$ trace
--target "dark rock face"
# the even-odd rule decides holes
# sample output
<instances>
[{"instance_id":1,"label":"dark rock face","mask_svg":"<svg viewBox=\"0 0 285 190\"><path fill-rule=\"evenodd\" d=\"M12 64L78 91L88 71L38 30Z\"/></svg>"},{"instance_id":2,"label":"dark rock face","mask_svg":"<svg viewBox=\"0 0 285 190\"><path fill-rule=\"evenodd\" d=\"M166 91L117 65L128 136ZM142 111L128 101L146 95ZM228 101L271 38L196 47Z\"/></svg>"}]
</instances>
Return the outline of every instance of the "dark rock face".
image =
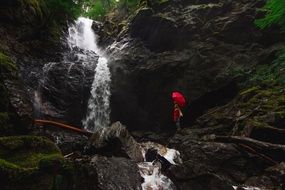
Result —
<instances>
[{"instance_id":1,"label":"dark rock face","mask_svg":"<svg viewBox=\"0 0 285 190\"><path fill-rule=\"evenodd\" d=\"M13 113L14 111L14 113L11 117L11 121L13 125L16 129L16 133L18 132L24 134L22 133L27 133L31 128L33 121L33 116L32 118L33 112L33 107L31 102L28 96L26 91L23 87L23 83L19 79L15 79L13 80L7 80L5 81L5 85L9 94L10 104L10 108Z\"/></svg>"},{"instance_id":2,"label":"dark rock face","mask_svg":"<svg viewBox=\"0 0 285 190\"><path fill-rule=\"evenodd\" d=\"M135 162L125 158L112 157L110 158L99 156L95 156L92 158L79 158L74 160L75 168L75 189L79 188L86 190L94 189L107 190L119 189L130 190L141 190L141 184L142 180L138 170L138 167Z\"/></svg>"},{"instance_id":3,"label":"dark rock face","mask_svg":"<svg viewBox=\"0 0 285 190\"><path fill-rule=\"evenodd\" d=\"M112 111L111 116L113 121L119 120L133 129L146 128L153 129L157 128L165 130L173 127L172 122L172 102L170 96L171 92L177 90L182 92L187 98L188 106L183 110L186 117L182 122L183 126L191 125L196 118L209 108L222 104L234 97L237 93L233 72L241 68L249 72L256 65L272 60L276 49L275 41L270 38L268 31L262 32L255 27L254 21L258 8L262 6L262 2L252 0L244 2L228 1L171 1L149 8L141 9L133 18L128 26L128 30L120 33L116 43L110 50L110 55L114 58L110 62L113 80L111 103ZM275 34L276 39L282 39L275 29L269 31Z\"/></svg>"},{"instance_id":4,"label":"dark rock face","mask_svg":"<svg viewBox=\"0 0 285 190\"><path fill-rule=\"evenodd\" d=\"M99 129L93 134L88 143L86 148L86 152L90 154L93 153L97 153L110 156L117 156L126 157L131 159L136 162L141 162L143 161L143 157L141 147L129 133L126 128L126 127L121 124L120 122L115 122L111 127Z\"/></svg>"},{"instance_id":5,"label":"dark rock face","mask_svg":"<svg viewBox=\"0 0 285 190\"><path fill-rule=\"evenodd\" d=\"M43 1L35 1L16 0L6 1L0 1L0 34L1 42L0 46L1 68L0 74L1 102L5 100L5 105L1 105L1 128L3 127L5 132L2 133L2 128L1 131L1 135L23 134L28 132L32 124L32 120L33 108L32 103L33 93L28 91L30 86L27 86L27 80L30 80L29 83L35 83L35 79L27 79L26 74L32 72L30 62L36 62L35 67L40 68L45 60L54 60L57 54L51 56L52 52L59 52L60 48L59 44L53 32L60 34L62 27L54 23L54 26L48 26L47 20L49 20L46 5ZM5 69L2 68L2 54L7 56L13 61L9 66L14 65L15 73L5 73Z\"/></svg>"},{"instance_id":6,"label":"dark rock face","mask_svg":"<svg viewBox=\"0 0 285 190\"><path fill-rule=\"evenodd\" d=\"M81 122L86 114L86 110L88 101L90 94L91 85L94 77L94 70L98 57L94 54L90 52L86 52L90 60L81 60L77 57L72 58L68 58L75 61L74 62L62 61L63 62L52 63L46 64L43 68L43 73L41 77L41 81L37 90L37 98L35 103L38 114L42 117L49 118L53 118L64 121L76 126L81 126ZM73 56L73 53L68 56Z\"/></svg>"},{"instance_id":7,"label":"dark rock face","mask_svg":"<svg viewBox=\"0 0 285 190\"><path fill-rule=\"evenodd\" d=\"M176 26L175 22L173 20L159 16L155 16L153 13L152 9L141 9L133 20L130 26L130 33L132 37L139 38L143 40L151 50L155 51L159 51L172 50L177 48L176 46L180 44L181 39L180 38L179 32L180 32ZM143 22L145 27L141 27Z\"/></svg>"},{"instance_id":8,"label":"dark rock face","mask_svg":"<svg viewBox=\"0 0 285 190\"><path fill-rule=\"evenodd\" d=\"M32 105L29 99L21 81L18 75L18 70L17 66L13 60L9 56L5 54L0 51L0 88L1 92L0 94L1 98L0 103L1 106L0 111L0 136L6 135L19 134L24 134L28 132L31 127L32 123Z\"/></svg>"}]
</instances>

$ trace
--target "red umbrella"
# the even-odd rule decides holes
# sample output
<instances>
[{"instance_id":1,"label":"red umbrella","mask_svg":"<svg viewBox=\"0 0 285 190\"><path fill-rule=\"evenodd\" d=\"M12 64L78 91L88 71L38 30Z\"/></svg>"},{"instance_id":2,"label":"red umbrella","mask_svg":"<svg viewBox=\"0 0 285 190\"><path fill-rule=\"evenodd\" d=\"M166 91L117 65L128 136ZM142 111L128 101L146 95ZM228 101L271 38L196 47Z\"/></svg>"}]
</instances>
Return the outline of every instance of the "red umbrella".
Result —
<instances>
[{"instance_id":1,"label":"red umbrella","mask_svg":"<svg viewBox=\"0 0 285 190\"><path fill-rule=\"evenodd\" d=\"M177 103L180 107L184 107L186 103L186 101L183 95L179 92L172 92L172 97L173 101Z\"/></svg>"}]
</instances>

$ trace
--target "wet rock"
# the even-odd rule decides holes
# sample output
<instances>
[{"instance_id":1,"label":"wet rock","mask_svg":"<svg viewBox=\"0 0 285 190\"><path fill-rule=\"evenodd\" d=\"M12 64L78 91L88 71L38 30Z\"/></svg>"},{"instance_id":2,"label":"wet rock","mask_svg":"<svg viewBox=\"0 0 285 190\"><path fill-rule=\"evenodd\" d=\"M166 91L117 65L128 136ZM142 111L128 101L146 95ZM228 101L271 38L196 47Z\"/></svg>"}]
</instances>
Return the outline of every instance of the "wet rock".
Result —
<instances>
[{"instance_id":1,"label":"wet rock","mask_svg":"<svg viewBox=\"0 0 285 190\"><path fill-rule=\"evenodd\" d=\"M136 141L140 143L141 142L145 142L149 141L158 143L163 144L167 144L168 140L169 136L170 137L168 133L159 132L147 131L130 131L131 135L135 138Z\"/></svg>"},{"instance_id":2,"label":"wet rock","mask_svg":"<svg viewBox=\"0 0 285 190\"><path fill-rule=\"evenodd\" d=\"M260 175L249 178L246 182L246 185L259 187L263 189L273 190L274 189L284 189L285 185L285 166L284 162L281 163L276 165L268 168Z\"/></svg>"},{"instance_id":3,"label":"wet rock","mask_svg":"<svg viewBox=\"0 0 285 190\"><path fill-rule=\"evenodd\" d=\"M147 162L151 162L156 161L160 162L161 166L161 171L164 172L172 165L167 159L160 155L156 149L152 148L150 149L148 149L145 154L145 161Z\"/></svg>"},{"instance_id":4,"label":"wet rock","mask_svg":"<svg viewBox=\"0 0 285 190\"><path fill-rule=\"evenodd\" d=\"M91 52L81 56L90 56L88 60L80 59L79 55L70 54L69 61L58 62L46 64L43 69L43 74L42 79L37 90L39 102L34 102L38 106L36 110L41 117L49 118L49 117L58 119L79 127L81 126L81 122L84 118L86 114L86 110L88 101L90 94L91 85L94 77L94 70L95 64L98 58L95 54Z\"/></svg>"},{"instance_id":5,"label":"wet rock","mask_svg":"<svg viewBox=\"0 0 285 190\"><path fill-rule=\"evenodd\" d=\"M11 59L11 57L0 51L0 86L1 94L0 92L1 97L0 104L1 108L0 109L0 134L3 135L23 134L27 133L30 129L32 124L32 116L33 108L31 103L28 97L26 90L23 86L23 84L19 76L17 64Z\"/></svg>"},{"instance_id":6,"label":"wet rock","mask_svg":"<svg viewBox=\"0 0 285 190\"><path fill-rule=\"evenodd\" d=\"M16 132L22 133L26 133L31 129L33 121L33 106L30 99L29 98L27 93L23 86L23 83L19 80L21 79L16 79L14 80L5 80L5 85L7 90L9 94L10 104L11 108L10 108L15 114L11 116L11 123L15 126Z\"/></svg>"},{"instance_id":7,"label":"wet rock","mask_svg":"<svg viewBox=\"0 0 285 190\"><path fill-rule=\"evenodd\" d=\"M176 164L181 164L182 162L179 151L178 151L174 149L170 149L164 145L149 141L148 142L144 142L140 143L141 146L145 155L145 159L152 161L157 158L157 159L162 161L162 165L164 161L165 163L165 165L168 166L171 164L175 165ZM167 162L165 162L166 160L164 159L167 159ZM161 156L163 157L165 158L161 158Z\"/></svg>"},{"instance_id":8,"label":"wet rock","mask_svg":"<svg viewBox=\"0 0 285 190\"><path fill-rule=\"evenodd\" d=\"M92 189L109 190L117 189L132 190L140 190L142 181L141 177L139 173L138 167L134 161L125 158L121 158L113 157L109 158L100 156L95 156L91 158L79 158L74 160L75 168L75 187L80 188L86 190Z\"/></svg>"},{"instance_id":9,"label":"wet rock","mask_svg":"<svg viewBox=\"0 0 285 190\"><path fill-rule=\"evenodd\" d=\"M71 131L62 131L62 129L54 128L50 126L46 127L40 126L39 129L34 129L32 133L35 135L39 136L43 136L48 138L52 141L58 146L61 151L63 155L67 155L71 154L75 152L83 152L86 145L88 141L88 137Z\"/></svg>"},{"instance_id":10,"label":"wet rock","mask_svg":"<svg viewBox=\"0 0 285 190\"><path fill-rule=\"evenodd\" d=\"M210 175L214 174L223 179L227 181L228 184L238 184L243 183L250 177L258 174L262 171L269 166L269 163L256 155L242 150L237 145L228 143L202 142L196 139L192 139L191 135L177 135L170 141L170 145L176 149L181 152L181 157L184 162L180 165L170 167L172 177L173 175L173 180L179 183L183 181L188 183L196 183L195 180L197 176Z\"/></svg>"},{"instance_id":11,"label":"wet rock","mask_svg":"<svg viewBox=\"0 0 285 190\"><path fill-rule=\"evenodd\" d=\"M188 179L183 182L178 182L179 184L179 189L184 190L206 190L204 189L213 190L234 190L234 189L230 183L226 180L212 173L208 173L200 175L194 177L194 179Z\"/></svg>"},{"instance_id":12,"label":"wet rock","mask_svg":"<svg viewBox=\"0 0 285 190\"><path fill-rule=\"evenodd\" d=\"M126 157L131 159L136 162L141 162L143 161L143 157L141 147L130 134L126 128L126 127L121 124L120 122L117 122L106 128L102 128L96 131L91 137L86 147L86 152L89 154L95 153L100 154L111 156L117 156Z\"/></svg>"}]
</instances>

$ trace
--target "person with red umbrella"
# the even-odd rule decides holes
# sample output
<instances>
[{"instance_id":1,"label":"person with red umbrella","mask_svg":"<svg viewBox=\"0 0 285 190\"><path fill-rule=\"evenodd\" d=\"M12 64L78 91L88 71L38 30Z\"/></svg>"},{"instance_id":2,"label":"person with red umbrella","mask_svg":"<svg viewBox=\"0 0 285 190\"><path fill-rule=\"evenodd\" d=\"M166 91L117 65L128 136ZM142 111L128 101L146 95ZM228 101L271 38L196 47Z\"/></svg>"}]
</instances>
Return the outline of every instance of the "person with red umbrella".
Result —
<instances>
[{"instance_id":1,"label":"person with red umbrella","mask_svg":"<svg viewBox=\"0 0 285 190\"><path fill-rule=\"evenodd\" d=\"M178 129L182 128L181 127L180 122L182 116L183 118L183 112L182 114L181 108L185 106L186 102L186 101L183 95L179 92L173 92L172 94L172 98L174 103L173 116L173 121L174 121L177 128Z\"/></svg>"}]
</instances>

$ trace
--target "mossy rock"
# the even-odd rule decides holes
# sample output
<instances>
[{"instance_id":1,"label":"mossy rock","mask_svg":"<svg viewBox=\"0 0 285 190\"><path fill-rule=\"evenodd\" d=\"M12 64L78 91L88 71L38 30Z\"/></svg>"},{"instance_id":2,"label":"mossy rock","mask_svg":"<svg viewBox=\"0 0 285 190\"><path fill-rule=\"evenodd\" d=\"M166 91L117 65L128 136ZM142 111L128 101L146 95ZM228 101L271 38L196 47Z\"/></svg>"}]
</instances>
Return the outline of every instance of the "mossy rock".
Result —
<instances>
[{"instance_id":1,"label":"mossy rock","mask_svg":"<svg viewBox=\"0 0 285 190\"><path fill-rule=\"evenodd\" d=\"M52 158L53 160L56 156L58 159L62 158L60 150L54 144L54 143L47 139L41 137L31 136L13 136L9 137L0 137L0 158L6 161L16 165L22 168L34 168L38 167L40 160Z\"/></svg>"},{"instance_id":2,"label":"mossy rock","mask_svg":"<svg viewBox=\"0 0 285 190\"><path fill-rule=\"evenodd\" d=\"M211 109L205 114L198 119L198 124L201 126L205 126L209 127L218 124L222 124L227 126L231 130L230 135L250 135L250 131L247 131L251 128L268 128L272 127L279 128L284 128L285 114L285 99L284 86L280 85L272 84L271 85L255 86L242 90L238 96L226 105L217 107Z\"/></svg>"},{"instance_id":3,"label":"mossy rock","mask_svg":"<svg viewBox=\"0 0 285 190\"><path fill-rule=\"evenodd\" d=\"M0 181L1 188L8 189L51 189L54 185L54 176L62 175L65 171L69 170L67 166L61 153L57 146L52 142L46 138L34 136L12 136L10 137L0 137Z\"/></svg>"}]
</instances>

